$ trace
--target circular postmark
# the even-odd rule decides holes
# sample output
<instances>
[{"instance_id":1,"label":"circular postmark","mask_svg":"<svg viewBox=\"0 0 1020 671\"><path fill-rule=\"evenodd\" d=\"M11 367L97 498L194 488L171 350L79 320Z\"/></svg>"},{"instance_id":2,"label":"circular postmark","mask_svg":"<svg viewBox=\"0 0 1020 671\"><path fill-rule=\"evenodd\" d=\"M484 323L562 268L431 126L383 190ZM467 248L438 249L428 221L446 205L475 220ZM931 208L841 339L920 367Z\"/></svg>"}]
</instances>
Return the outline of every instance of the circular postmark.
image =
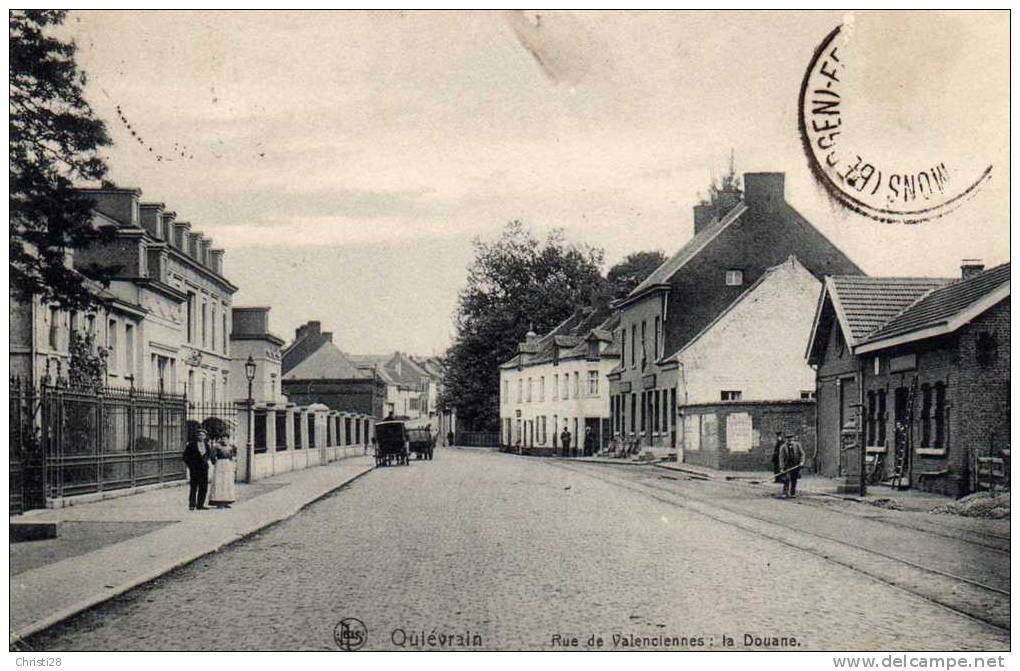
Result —
<instances>
[{"instance_id":1,"label":"circular postmark","mask_svg":"<svg viewBox=\"0 0 1020 671\"><path fill-rule=\"evenodd\" d=\"M854 99L854 93L875 84L853 76L854 44L841 24L833 29L816 48L802 80L798 103L798 118L800 137L813 175L833 199L853 211L881 222L914 224L940 217L954 210L976 193L991 177L992 165L965 166L954 165L949 157L939 155L936 147L914 140L898 128L876 134L874 126L887 110L876 109L873 98L866 102Z\"/></svg>"},{"instance_id":2,"label":"circular postmark","mask_svg":"<svg viewBox=\"0 0 1020 671\"><path fill-rule=\"evenodd\" d=\"M334 628L333 633L334 640L341 651L352 651L357 650L364 646L367 640L367 626L359 619L351 617L340 620Z\"/></svg>"}]
</instances>

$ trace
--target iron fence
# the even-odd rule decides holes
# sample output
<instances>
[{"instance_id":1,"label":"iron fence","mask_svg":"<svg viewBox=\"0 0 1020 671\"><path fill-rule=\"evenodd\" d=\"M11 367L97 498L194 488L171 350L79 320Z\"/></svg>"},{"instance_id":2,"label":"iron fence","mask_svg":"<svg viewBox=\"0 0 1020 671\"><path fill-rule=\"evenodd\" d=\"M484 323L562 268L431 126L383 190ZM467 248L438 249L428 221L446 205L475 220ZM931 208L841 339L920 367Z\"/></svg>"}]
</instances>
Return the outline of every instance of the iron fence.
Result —
<instances>
[{"instance_id":1,"label":"iron fence","mask_svg":"<svg viewBox=\"0 0 1020 671\"><path fill-rule=\"evenodd\" d=\"M499 432L460 431L455 435L455 444L463 446L488 447L492 447L496 448L500 447L501 439Z\"/></svg>"},{"instance_id":2,"label":"iron fence","mask_svg":"<svg viewBox=\"0 0 1020 671\"><path fill-rule=\"evenodd\" d=\"M181 456L183 450L186 409L184 397L135 389L112 388L84 389L60 385L43 384L37 388L14 378L10 386L11 432L10 503L13 512L45 506L47 500L184 479L186 472Z\"/></svg>"}]
</instances>

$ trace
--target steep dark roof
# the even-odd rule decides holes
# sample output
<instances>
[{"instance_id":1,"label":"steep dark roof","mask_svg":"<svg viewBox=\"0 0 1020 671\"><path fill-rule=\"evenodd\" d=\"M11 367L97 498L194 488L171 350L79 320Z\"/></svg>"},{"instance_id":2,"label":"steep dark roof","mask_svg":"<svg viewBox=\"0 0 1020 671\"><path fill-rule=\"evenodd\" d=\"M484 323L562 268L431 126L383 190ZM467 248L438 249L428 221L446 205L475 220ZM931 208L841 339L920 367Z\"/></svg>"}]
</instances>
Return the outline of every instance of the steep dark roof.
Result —
<instances>
[{"instance_id":1,"label":"steep dark roof","mask_svg":"<svg viewBox=\"0 0 1020 671\"><path fill-rule=\"evenodd\" d=\"M361 371L331 342L323 341L320 346L282 376L284 380L348 379L368 377Z\"/></svg>"},{"instance_id":2,"label":"steep dark roof","mask_svg":"<svg viewBox=\"0 0 1020 671\"><path fill-rule=\"evenodd\" d=\"M611 340L611 331L618 325L619 317L608 304L597 308L588 307L580 308L549 332L538 338L534 353L519 353L499 367L504 368L517 368L522 355L524 365L532 365L552 361L555 357L555 349L560 348L560 356L564 358L587 353L586 337L593 331L599 331L609 335L607 339ZM606 349L603 354L619 354Z\"/></svg>"},{"instance_id":3,"label":"steep dark roof","mask_svg":"<svg viewBox=\"0 0 1020 671\"><path fill-rule=\"evenodd\" d=\"M863 342L873 342L930 328L947 325L952 318L963 312L970 306L1010 281L1010 264L1008 262L969 278L946 285L929 292L869 335Z\"/></svg>"},{"instance_id":4,"label":"steep dark roof","mask_svg":"<svg viewBox=\"0 0 1020 671\"><path fill-rule=\"evenodd\" d=\"M840 322L849 333L845 333L851 346L860 342L926 294L954 281L948 278L892 277L883 278L848 275L831 276L826 279L826 291L832 299Z\"/></svg>"},{"instance_id":5,"label":"steep dark roof","mask_svg":"<svg viewBox=\"0 0 1020 671\"><path fill-rule=\"evenodd\" d=\"M722 217L715 220L696 234L675 254L656 269L628 295L628 299L637 297L656 285L666 284L671 277L692 259L714 238L739 218L749 208L743 203L739 203Z\"/></svg>"}]
</instances>

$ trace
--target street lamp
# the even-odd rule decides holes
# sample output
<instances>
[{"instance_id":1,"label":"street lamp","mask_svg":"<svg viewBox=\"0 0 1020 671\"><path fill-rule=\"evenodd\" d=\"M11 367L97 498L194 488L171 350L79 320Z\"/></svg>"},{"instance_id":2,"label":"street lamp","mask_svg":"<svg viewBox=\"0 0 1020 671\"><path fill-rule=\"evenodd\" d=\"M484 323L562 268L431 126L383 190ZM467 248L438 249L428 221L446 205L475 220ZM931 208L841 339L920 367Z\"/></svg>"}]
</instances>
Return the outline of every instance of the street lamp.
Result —
<instances>
[{"instance_id":1,"label":"street lamp","mask_svg":"<svg viewBox=\"0 0 1020 671\"><path fill-rule=\"evenodd\" d=\"M245 376L248 382L248 389L247 404L248 416L246 448L246 482L253 482L254 466L253 423L253 383L256 372L256 363L250 353L244 366Z\"/></svg>"}]
</instances>

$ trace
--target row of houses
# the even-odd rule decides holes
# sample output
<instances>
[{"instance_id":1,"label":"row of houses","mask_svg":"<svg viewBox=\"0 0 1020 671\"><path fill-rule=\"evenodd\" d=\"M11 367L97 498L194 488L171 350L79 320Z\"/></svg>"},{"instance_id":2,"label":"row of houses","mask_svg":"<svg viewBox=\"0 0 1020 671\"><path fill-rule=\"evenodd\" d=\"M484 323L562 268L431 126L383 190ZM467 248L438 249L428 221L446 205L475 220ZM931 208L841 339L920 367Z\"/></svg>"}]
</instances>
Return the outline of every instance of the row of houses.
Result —
<instances>
[{"instance_id":1,"label":"row of houses","mask_svg":"<svg viewBox=\"0 0 1020 671\"><path fill-rule=\"evenodd\" d=\"M333 332L324 332L320 321L310 321L296 329L294 340L282 350L283 388L289 397L301 403L319 403L334 410L362 412L376 417L401 419L420 426L430 426L436 435L445 436L456 428L453 412L443 412L438 403L443 373L441 360L434 357L418 357L399 350L390 355L369 355L344 352L333 342Z\"/></svg>"},{"instance_id":2,"label":"row of houses","mask_svg":"<svg viewBox=\"0 0 1020 671\"><path fill-rule=\"evenodd\" d=\"M12 437L10 471L12 509L60 504L67 499L178 481L185 476L180 457L189 421L227 427L240 452L239 477L250 480L342 457L341 448L358 453L371 442L372 426L381 413L347 407L339 411L288 398L283 387L282 356L284 341L269 331L269 307L239 307L232 304L237 288L224 274L224 250L161 202L143 202L140 188L98 188L80 190L92 200L91 225L106 235L90 246L67 251L66 262L78 271L101 265L113 274L107 286L81 277L100 300L94 309L75 312L39 297L26 301L10 300L10 348ZM76 352L99 364L102 373L86 389L75 383L73 365ZM277 438L265 423L280 415L289 429Z\"/></svg>"},{"instance_id":3,"label":"row of houses","mask_svg":"<svg viewBox=\"0 0 1020 671\"><path fill-rule=\"evenodd\" d=\"M515 356L500 368L501 442L534 453L559 452L564 430L576 446L590 436L597 447L668 454L683 462L722 469L768 469L777 432L799 436L817 472L836 477L851 470L844 444L848 425L878 476L933 490L957 494L964 486L968 450L1008 450L1009 263L987 271L978 263L965 263L958 278L874 278L868 276L786 201L783 173L750 173L743 175L743 191L729 186L712 203L695 206L693 238L624 298L605 308L581 310L546 334L528 333Z\"/></svg>"}]
</instances>

